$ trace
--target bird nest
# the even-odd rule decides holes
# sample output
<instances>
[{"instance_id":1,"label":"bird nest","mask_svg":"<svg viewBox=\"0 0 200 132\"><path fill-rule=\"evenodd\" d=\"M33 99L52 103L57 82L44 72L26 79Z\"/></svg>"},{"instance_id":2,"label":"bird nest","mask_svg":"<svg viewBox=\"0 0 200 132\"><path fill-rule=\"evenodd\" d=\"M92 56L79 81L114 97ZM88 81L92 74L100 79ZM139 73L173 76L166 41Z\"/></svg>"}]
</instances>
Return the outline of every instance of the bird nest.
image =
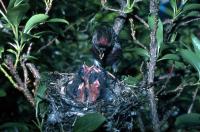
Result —
<instances>
[{"instance_id":1,"label":"bird nest","mask_svg":"<svg viewBox=\"0 0 200 132\"><path fill-rule=\"evenodd\" d=\"M73 74L63 73L48 73L45 79L41 83L46 86L47 89L45 95L46 100L48 100L48 107L44 123L44 131L53 132L62 130L67 131L72 131L76 123L77 119L91 113L99 113L106 118L106 121L102 124L100 128L104 131L120 131L124 130L127 131L131 131L135 128L133 126L136 116L137 118L137 111L140 107L140 103L137 96L142 93L136 88L132 88L121 82L114 76L105 70L95 66L90 66L82 65L78 72Z\"/></svg>"}]
</instances>

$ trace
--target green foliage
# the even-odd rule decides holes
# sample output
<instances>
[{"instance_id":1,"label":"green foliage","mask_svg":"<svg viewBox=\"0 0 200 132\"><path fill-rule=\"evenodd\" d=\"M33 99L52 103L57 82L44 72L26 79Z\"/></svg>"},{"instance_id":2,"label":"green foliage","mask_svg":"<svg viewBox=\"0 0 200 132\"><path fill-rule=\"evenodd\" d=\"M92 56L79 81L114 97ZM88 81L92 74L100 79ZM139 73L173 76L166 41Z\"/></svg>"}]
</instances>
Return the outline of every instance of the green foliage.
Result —
<instances>
[{"instance_id":1,"label":"green foliage","mask_svg":"<svg viewBox=\"0 0 200 132\"><path fill-rule=\"evenodd\" d=\"M4 48L2 47L0 47L0 60L2 57L2 53L4 52Z\"/></svg>"},{"instance_id":2,"label":"green foliage","mask_svg":"<svg viewBox=\"0 0 200 132\"><path fill-rule=\"evenodd\" d=\"M87 1L76 1L72 0L64 1L53 1L53 4L48 14L45 14L46 6L42 1L14 0L10 0L7 9L7 13L0 8L1 19L0 17L0 66L1 72L0 85L8 81L4 77L8 78L12 85L15 85L15 81L10 75L4 62L4 54L12 54L15 62L15 68L19 70L21 76L21 69L19 64L31 43L33 43L31 50L31 55L27 58L39 68L40 72L50 71L71 72L77 71L81 64L85 63L89 65L93 64L92 56L90 51L91 45L91 36L97 26L105 25L112 25L119 13L110 11L104 11L101 7L100 1L89 0ZM171 0L165 7L164 13L160 13L158 24L158 28L156 33L158 56L155 75L155 91L158 103L159 114L164 116L172 106L176 106L180 110L173 113L184 114L192 100L194 88L197 87L196 81L198 81L197 72L200 78L200 50L199 21L194 21L187 24L188 21L191 21L199 17L200 5L197 1L181 0ZM150 56L149 51L149 47L150 39L149 34L155 25L155 16L149 16L149 1L142 1L138 4L134 2L137 0L127 0L126 8L122 11L128 14L128 18L133 18L134 29L136 41L131 38L130 24L127 20L119 36L121 45L123 49L123 57L121 61L121 65L117 77L122 77L123 82L129 85L136 87L140 85L146 71L145 67L148 62ZM200 109L198 108L199 102L199 92L192 110L197 113L178 115L175 124L169 121L165 124L169 129L175 125L178 128L183 129L192 126L199 126L199 115ZM93 131L103 124L106 120L100 113L94 113L78 118L74 127L74 131ZM43 118L48 109L42 98L44 97L47 88L41 83L39 87L35 98L36 106L34 113L37 119L33 119L38 128L41 130L44 122ZM27 130L27 124L22 123L22 116L14 115L16 118L10 117L10 113L2 112L0 123L4 123L0 126L0 130L11 130L15 127L23 131ZM3 101L4 105L12 99L15 101L19 99L20 95L11 89L7 82L5 85L1 85L0 92L0 97ZM149 123L149 115L147 106L144 104L143 116L145 125ZM6 124L4 120L4 116L8 117L10 123L17 118L18 123ZM113 1L108 0L110 6L114 8L119 9L117 4ZM133 16L138 15L143 21L148 23L146 27L141 21ZM19 103L16 105L21 109L26 108L26 105ZM188 87L182 87L183 91L176 87L184 85ZM169 75L169 78L159 79ZM168 117L173 120L174 116ZM171 23L167 23L168 18ZM13 97L13 93L17 94ZM171 78L171 74L174 76ZM136 125L136 131L138 130Z\"/></svg>"},{"instance_id":3,"label":"green foliage","mask_svg":"<svg viewBox=\"0 0 200 132\"><path fill-rule=\"evenodd\" d=\"M41 23L45 22L49 17L48 15L44 14L37 14L33 16L27 21L27 22L24 29L24 33L30 33L31 29L40 24Z\"/></svg>"},{"instance_id":4,"label":"green foliage","mask_svg":"<svg viewBox=\"0 0 200 132\"><path fill-rule=\"evenodd\" d=\"M185 114L181 115L176 118L175 124L177 128L192 128L196 126L199 126L200 124L200 114L196 113L192 113L188 114Z\"/></svg>"},{"instance_id":5,"label":"green foliage","mask_svg":"<svg viewBox=\"0 0 200 132\"><path fill-rule=\"evenodd\" d=\"M162 47L163 41L163 25L161 20L159 18L157 32L156 31L157 44L157 50L158 48L157 54L159 55L160 48ZM155 16L152 15L148 17L148 23L151 30L153 30L155 26L155 18L156 20Z\"/></svg>"},{"instance_id":6,"label":"green foliage","mask_svg":"<svg viewBox=\"0 0 200 132\"><path fill-rule=\"evenodd\" d=\"M86 132L90 132L94 131L102 125L106 120L106 118L99 113L92 113L88 114L82 117L80 117L76 120L73 131L76 132L82 132L82 131Z\"/></svg>"},{"instance_id":7,"label":"green foliage","mask_svg":"<svg viewBox=\"0 0 200 132\"><path fill-rule=\"evenodd\" d=\"M174 54L167 54L163 56L159 59L158 60L158 61L165 60L170 60L179 61L180 59L180 57L178 55Z\"/></svg>"},{"instance_id":8,"label":"green foliage","mask_svg":"<svg viewBox=\"0 0 200 132\"><path fill-rule=\"evenodd\" d=\"M9 20L8 22L13 26L17 28L19 25L22 19L28 10L29 8L29 4L26 2L19 2L21 3L14 4L14 6L9 8L6 15L8 20Z\"/></svg>"},{"instance_id":9,"label":"green foliage","mask_svg":"<svg viewBox=\"0 0 200 132\"><path fill-rule=\"evenodd\" d=\"M200 40L196 37L193 35L191 37L193 46L195 51L195 52L192 51L188 49L189 50L181 50L180 52L183 58L192 65L193 65L193 66L197 71L200 78L200 47L199 49L200 45Z\"/></svg>"},{"instance_id":10,"label":"green foliage","mask_svg":"<svg viewBox=\"0 0 200 132\"><path fill-rule=\"evenodd\" d=\"M0 89L0 97L5 97L7 95L5 90L4 89Z\"/></svg>"},{"instance_id":11,"label":"green foliage","mask_svg":"<svg viewBox=\"0 0 200 132\"><path fill-rule=\"evenodd\" d=\"M10 132L15 131L19 131L28 132L29 131L29 127L28 129L27 124L20 122L7 122L9 123L5 123L1 125L0 126L0 130L2 131L6 131Z\"/></svg>"}]
</instances>

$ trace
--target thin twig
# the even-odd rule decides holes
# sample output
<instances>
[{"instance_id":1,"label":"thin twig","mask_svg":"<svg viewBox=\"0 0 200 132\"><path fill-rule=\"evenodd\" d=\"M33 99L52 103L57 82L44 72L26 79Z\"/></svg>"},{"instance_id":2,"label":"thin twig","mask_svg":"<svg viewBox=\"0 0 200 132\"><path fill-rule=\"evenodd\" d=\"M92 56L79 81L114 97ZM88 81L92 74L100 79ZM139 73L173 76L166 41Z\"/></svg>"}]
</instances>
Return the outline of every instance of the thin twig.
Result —
<instances>
[{"instance_id":1,"label":"thin twig","mask_svg":"<svg viewBox=\"0 0 200 132\"><path fill-rule=\"evenodd\" d=\"M27 50L26 56L29 56L30 54L30 52L32 48L33 43L30 43L30 44Z\"/></svg>"},{"instance_id":2,"label":"thin twig","mask_svg":"<svg viewBox=\"0 0 200 132\"><path fill-rule=\"evenodd\" d=\"M44 0L46 6L45 10L45 14L48 14L52 6L53 0Z\"/></svg>"},{"instance_id":3,"label":"thin twig","mask_svg":"<svg viewBox=\"0 0 200 132\"><path fill-rule=\"evenodd\" d=\"M135 35L136 31L134 30L134 26L133 19L129 19L131 27L131 35L133 39L134 42L141 47L146 50L147 50L146 46L143 45L145 44L143 44L138 40L136 39Z\"/></svg>"},{"instance_id":4,"label":"thin twig","mask_svg":"<svg viewBox=\"0 0 200 132\"><path fill-rule=\"evenodd\" d=\"M54 42L57 38L57 36L55 37L45 45L40 48L36 53L39 53L46 48L54 43Z\"/></svg>"},{"instance_id":5,"label":"thin twig","mask_svg":"<svg viewBox=\"0 0 200 132\"><path fill-rule=\"evenodd\" d=\"M104 5L103 8L106 10L117 12L122 13L124 12L121 10L112 8Z\"/></svg>"},{"instance_id":6,"label":"thin twig","mask_svg":"<svg viewBox=\"0 0 200 132\"><path fill-rule=\"evenodd\" d=\"M5 63L7 64L5 64L14 80L16 81L17 86L15 86L15 88L22 92L27 99L32 105L33 107L35 103L34 104L34 99L31 93L20 77L15 67L14 66L12 58L9 56L7 56Z\"/></svg>"},{"instance_id":7,"label":"thin twig","mask_svg":"<svg viewBox=\"0 0 200 132\"><path fill-rule=\"evenodd\" d=\"M199 86L197 86L197 87L193 93L192 102L189 108L187 113L189 114L189 112L190 114L194 105L194 103L196 99L199 88Z\"/></svg>"},{"instance_id":8,"label":"thin twig","mask_svg":"<svg viewBox=\"0 0 200 132\"><path fill-rule=\"evenodd\" d=\"M37 69L34 64L30 63L26 63L27 68L30 70L35 80L33 83L35 87L35 91L37 91L38 86L40 79L41 78L39 73ZM35 94L35 93L34 92L34 94Z\"/></svg>"},{"instance_id":9,"label":"thin twig","mask_svg":"<svg viewBox=\"0 0 200 132\"><path fill-rule=\"evenodd\" d=\"M200 17L196 18L180 23L177 27L178 28L181 26L185 26L189 24L190 23L197 21L200 21Z\"/></svg>"},{"instance_id":10,"label":"thin twig","mask_svg":"<svg viewBox=\"0 0 200 132\"><path fill-rule=\"evenodd\" d=\"M0 0L0 2L5 12L6 13L7 13L7 9L6 9L5 5L2 0Z\"/></svg>"},{"instance_id":11,"label":"thin twig","mask_svg":"<svg viewBox=\"0 0 200 132\"><path fill-rule=\"evenodd\" d=\"M134 15L134 17L142 23L145 27L149 29L149 26L147 22L146 24L146 21L137 15Z\"/></svg>"},{"instance_id":12,"label":"thin twig","mask_svg":"<svg viewBox=\"0 0 200 132\"><path fill-rule=\"evenodd\" d=\"M167 77L166 81L165 81L164 85L162 85L161 89L158 89L160 90L156 92L156 96L157 95L163 91L165 88L166 90L167 85L172 77L173 77L174 63L171 68L170 74L169 72L166 77ZM163 78L164 80L164 77Z\"/></svg>"}]
</instances>

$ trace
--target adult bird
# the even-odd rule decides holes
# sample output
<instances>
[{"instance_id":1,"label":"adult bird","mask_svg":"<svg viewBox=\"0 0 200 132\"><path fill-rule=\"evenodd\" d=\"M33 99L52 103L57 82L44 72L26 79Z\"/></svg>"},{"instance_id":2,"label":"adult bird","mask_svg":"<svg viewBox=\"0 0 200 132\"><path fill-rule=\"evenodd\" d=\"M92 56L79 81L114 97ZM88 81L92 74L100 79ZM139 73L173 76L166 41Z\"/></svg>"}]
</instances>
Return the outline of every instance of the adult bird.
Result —
<instances>
[{"instance_id":1,"label":"adult bird","mask_svg":"<svg viewBox=\"0 0 200 132\"><path fill-rule=\"evenodd\" d=\"M113 71L116 72L117 72L118 68L119 58L121 57L122 53L121 45L120 45L118 37L114 31L112 27L106 26L102 26L98 28L97 29L94 33L92 39L92 52L95 59L94 60L95 65L101 67L105 68L107 66L111 66Z\"/></svg>"}]
</instances>

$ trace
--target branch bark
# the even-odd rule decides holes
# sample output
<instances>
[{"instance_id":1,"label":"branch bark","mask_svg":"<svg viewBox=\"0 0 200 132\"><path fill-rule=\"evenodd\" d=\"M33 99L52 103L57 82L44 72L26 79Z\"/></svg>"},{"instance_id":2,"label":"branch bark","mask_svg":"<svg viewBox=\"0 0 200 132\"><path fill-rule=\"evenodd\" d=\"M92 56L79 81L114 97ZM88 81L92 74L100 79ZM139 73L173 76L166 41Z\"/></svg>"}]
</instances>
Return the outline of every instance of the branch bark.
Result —
<instances>
[{"instance_id":1,"label":"branch bark","mask_svg":"<svg viewBox=\"0 0 200 132\"><path fill-rule=\"evenodd\" d=\"M152 118L152 122L153 130L155 132L160 132L160 127L158 115L157 110L156 99L154 91L154 86L152 85L154 81L154 77L156 64L157 56L157 41L156 36L158 25L158 11L159 1L157 0L150 0L150 15L155 16L154 19L154 27L155 28L151 29L150 38L151 39L150 44L150 59L148 64L147 65L148 69L147 82L148 86L151 86L148 89L148 97L150 105L150 109Z\"/></svg>"},{"instance_id":2,"label":"branch bark","mask_svg":"<svg viewBox=\"0 0 200 132\"><path fill-rule=\"evenodd\" d=\"M114 26L113 24L113 29L117 35L118 35L122 28L123 28L125 21L125 20L127 16L125 13L121 12L119 12L119 17L115 19ZM126 5L126 2L123 0L116 0L119 4L122 11L124 9Z\"/></svg>"}]
</instances>

